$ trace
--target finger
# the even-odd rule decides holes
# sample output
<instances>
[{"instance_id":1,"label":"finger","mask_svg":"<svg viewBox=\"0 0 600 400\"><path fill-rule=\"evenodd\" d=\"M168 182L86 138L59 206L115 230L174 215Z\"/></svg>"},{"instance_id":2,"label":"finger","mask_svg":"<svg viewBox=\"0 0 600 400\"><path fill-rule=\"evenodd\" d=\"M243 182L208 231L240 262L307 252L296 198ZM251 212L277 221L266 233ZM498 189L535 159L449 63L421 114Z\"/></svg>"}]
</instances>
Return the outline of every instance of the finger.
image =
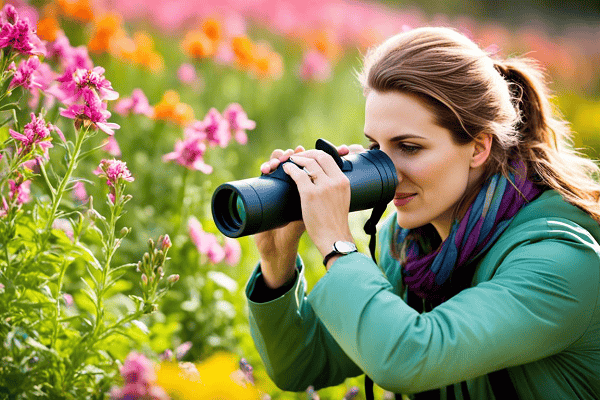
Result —
<instances>
[{"instance_id":1,"label":"finger","mask_svg":"<svg viewBox=\"0 0 600 400\"><path fill-rule=\"evenodd\" d=\"M290 155L294 154L294 150L290 149L288 149L283 152L283 154L279 157L279 161L282 162L284 162L288 160L289 156L292 156Z\"/></svg>"},{"instance_id":2,"label":"finger","mask_svg":"<svg viewBox=\"0 0 600 400\"><path fill-rule=\"evenodd\" d=\"M295 182L298 187L305 186L312 183L312 181L308 174L304 171L297 165L293 162L288 162L283 165L284 172L290 176Z\"/></svg>"},{"instance_id":3,"label":"finger","mask_svg":"<svg viewBox=\"0 0 600 400\"><path fill-rule=\"evenodd\" d=\"M350 153L361 153L367 151L362 145L358 144L353 144L349 146L349 149Z\"/></svg>"},{"instance_id":4,"label":"finger","mask_svg":"<svg viewBox=\"0 0 600 400\"><path fill-rule=\"evenodd\" d=\"M350 150L348 146L344 144L337 147L337 150L339 155L342 156L346 155L350 153Z\"/></svg>"},{"instance_id":5,"label":"finger","mask_svg":"<svg viewBox=\"0 0 600 400\"><path fill-rule=\"evenodd\" d=\"M294 161L297 157L301 157L314 160L319 168L319 171L313 171L312 165L307 162L301 166L307 167L313 175L318 174L321 169L326 175L330 177L334 177L340 174L343 174L334 159L329 155L323 151L319 150L313 149L294 155Z\"/></svg>"}]
</instances>

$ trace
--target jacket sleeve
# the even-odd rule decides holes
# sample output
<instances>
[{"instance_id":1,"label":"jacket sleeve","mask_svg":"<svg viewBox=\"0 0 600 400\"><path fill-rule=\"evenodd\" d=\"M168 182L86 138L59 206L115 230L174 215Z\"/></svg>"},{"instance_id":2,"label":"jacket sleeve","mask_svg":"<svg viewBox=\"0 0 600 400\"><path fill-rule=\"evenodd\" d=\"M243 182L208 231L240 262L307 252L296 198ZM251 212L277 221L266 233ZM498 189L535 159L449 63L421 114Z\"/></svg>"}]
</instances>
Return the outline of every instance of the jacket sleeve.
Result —
<instances>
[{"instance_id":1,"label":"jacket sleeve","mask_svg":"<svg viewBox=\"0 0 600 400\"><path fill-rule=\"evenodd\" d=\"M280 389L292 391L304 391L311 384L317 389L342 383L348 377L360 375L362 372L355 363L351 361L318 319L306 297L306 284L302 262L299 256L296 265L298 271L294 285L288 292L273 300L259 303L251 300L258 280L262 278L259 265L252 275L246 289L246 294L248 299L250 330L255 344L270 377Z\"/></svg>"},{"instance_id":2,"label":"jacket sleeve","mask_svg":"<svg viewBox=\"0 0 600 400\"><path fill-rule=\"evenodd\" d=\"M492 279L465 290L427 313L419 314L412 309L397 295L377 265L364 255L354 254L336 260L326 275L318 282L308 298L317 316L346 354L382 388L399 393L415 393L470 379L503 368L523 364L558 353L580 338L589 326L597 299L600 276L598 246L590 237L571 228L557 225L545 228L542 234L507 251Z\"/></svg>"}]
</instances>

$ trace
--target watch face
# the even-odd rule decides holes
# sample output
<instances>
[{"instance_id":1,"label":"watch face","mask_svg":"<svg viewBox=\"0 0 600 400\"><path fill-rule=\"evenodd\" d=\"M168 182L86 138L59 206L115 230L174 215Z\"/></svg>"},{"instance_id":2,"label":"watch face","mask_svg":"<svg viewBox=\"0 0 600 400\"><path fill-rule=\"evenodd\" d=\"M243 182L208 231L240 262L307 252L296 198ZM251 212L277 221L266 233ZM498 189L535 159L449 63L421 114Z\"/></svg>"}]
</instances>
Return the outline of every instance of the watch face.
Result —
<instances>
[{"instance_id":1,"label":"watch face","mask_svg":"<svg viewBox=\"0 0 600 400\"><path fill-rule=\"evenodd\" d=\"M338 241L334 243L334 249L338 252L344 254L346 254L357 250L356 246L353 243L344 241Z\"/></svg>"}]
</instances>

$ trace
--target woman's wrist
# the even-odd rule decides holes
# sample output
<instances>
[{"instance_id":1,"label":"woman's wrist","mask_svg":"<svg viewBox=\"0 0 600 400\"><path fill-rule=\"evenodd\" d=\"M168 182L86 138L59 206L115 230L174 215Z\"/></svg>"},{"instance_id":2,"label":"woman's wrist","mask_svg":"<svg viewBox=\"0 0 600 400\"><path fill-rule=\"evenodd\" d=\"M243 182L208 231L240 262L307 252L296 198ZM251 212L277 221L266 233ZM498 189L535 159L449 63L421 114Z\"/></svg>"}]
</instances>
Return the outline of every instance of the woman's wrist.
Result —
<instances>
[{"instance_id":1,"label":"woman's wrist","mask_svg":"<svg viewBox=\"0 0 600 400\"><path fill-rule=\"evenodd\" d=\"M281 257L275 260L269 261L270 260L261 259L260 266L264 281L267 287L271 289L276 289L283 286L295 277L296 271L296 253L292 256Z\"/></svg>"}]
</instances>

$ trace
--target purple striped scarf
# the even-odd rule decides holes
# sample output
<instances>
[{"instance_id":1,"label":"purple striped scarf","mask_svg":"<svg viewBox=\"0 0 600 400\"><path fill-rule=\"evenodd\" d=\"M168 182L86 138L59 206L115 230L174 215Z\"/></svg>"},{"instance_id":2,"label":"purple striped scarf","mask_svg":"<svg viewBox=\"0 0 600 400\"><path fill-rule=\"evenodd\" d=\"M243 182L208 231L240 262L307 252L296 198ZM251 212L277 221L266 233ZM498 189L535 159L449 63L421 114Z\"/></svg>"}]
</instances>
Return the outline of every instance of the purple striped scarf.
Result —
<instances>
[{"instance_id":1,"label":"purple striped scarf","mask_svg":"<svg viewBox=\"0 0 600 400\"><path fill-rule=\"evenodd\" d=\"M470 260L487 250L508 226L518 211L538 195L541 190L530 180L525 177L522 163L518 176L510 175L511 182L501 174L494 175L486 181L476 198L462 218L454 222L448 237L435 251L431 251L430 239L425 235L421 235L422 229L401 229L397 238L402 250L401 264L404 284L408 289L423 298L441 303L451 297L456 289L449 285L451 276L461 269Z\"/></svg>"}]
</instances>

